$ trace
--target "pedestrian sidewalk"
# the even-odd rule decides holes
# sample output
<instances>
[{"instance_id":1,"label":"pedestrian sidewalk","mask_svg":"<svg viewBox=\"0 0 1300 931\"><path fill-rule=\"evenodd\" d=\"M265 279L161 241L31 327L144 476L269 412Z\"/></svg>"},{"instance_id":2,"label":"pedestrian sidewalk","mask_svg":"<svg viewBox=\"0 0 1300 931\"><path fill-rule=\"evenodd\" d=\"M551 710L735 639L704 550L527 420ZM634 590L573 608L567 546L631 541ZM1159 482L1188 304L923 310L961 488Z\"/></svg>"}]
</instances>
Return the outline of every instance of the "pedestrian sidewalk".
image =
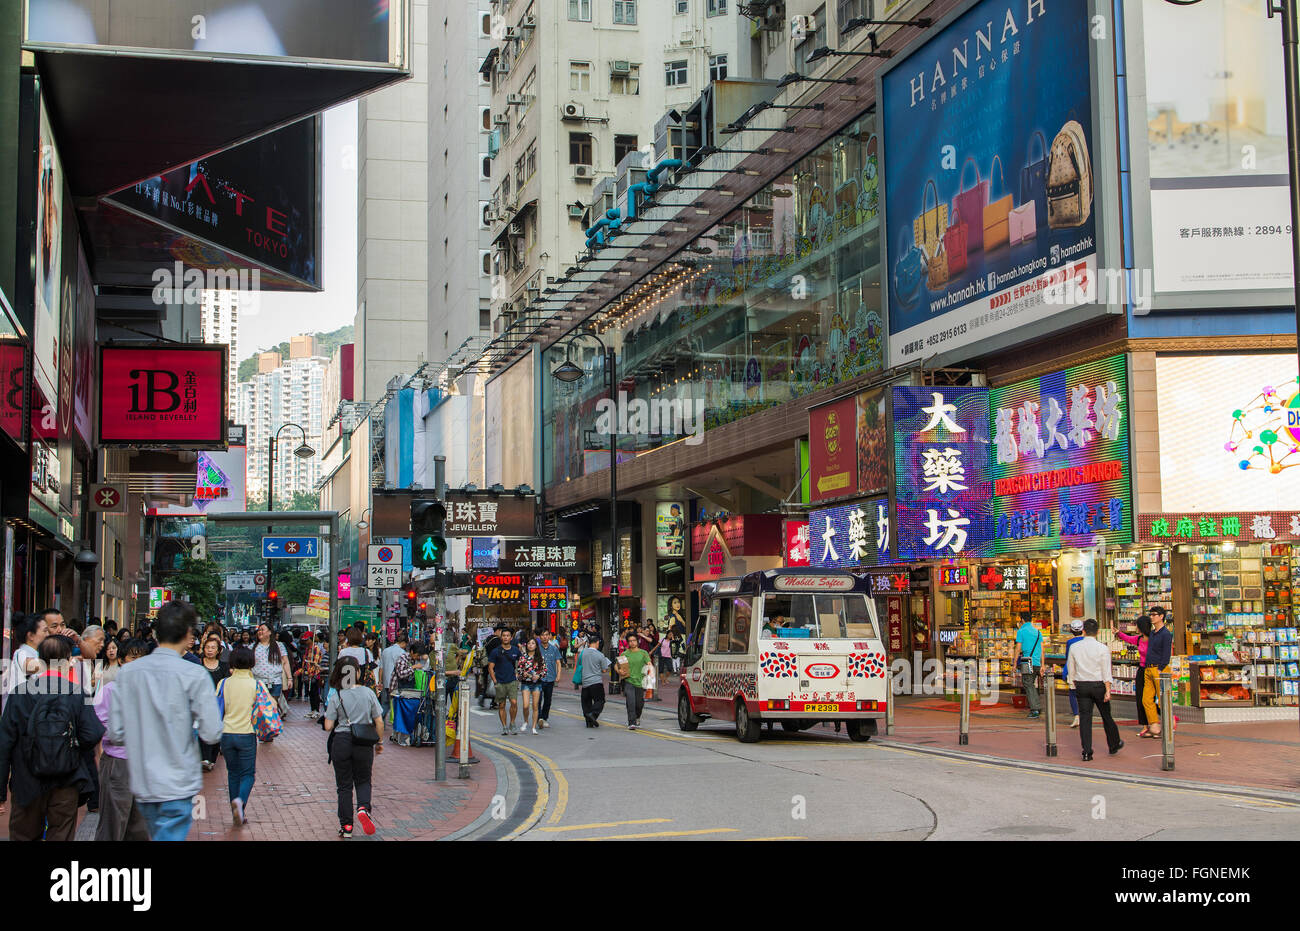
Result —
<instances>
[{"instance_id":1,"label":"pedestrian sidewalk","mask_svg":"<svg viewBox=\"0 0 1300 931\"><path fill-rule=\"evenodd\" d=\"M284 723L282 734L270 744L258 743L255 780L244 827L233 828L224 760L219 758L215 770L203 777L202 808L206 817L196 818L188 839L207 841L336 840L338 831L337 800L333 771L326 759L326 735L318 723L307 718L308 704L292 701L292 712ZM378 755L374 764L372 809L379 829L374 837L366 837L357 825L353 840L439 840L465 828L487 810L497 789L495 767L488 761L471 767L471 779L456 779L457 767L448 748L449 778L445 783L434 782L434 747L402 748L386 739L384 752ZM93 840L98 814L84 815L77 832L77 840ZM0 831L7 835L7 815Z\"/></svg>"},{"instance_id":2,"label":"pedestrian sidewalk","mask_svg":"<svg viewBox=\"0 0 1300 931\"><path fill-rule=\"evenodd\" d=\"M972 705L968 745L959 745L959 704L940 697L897 697L894 735L887 739L895 744L962 752L1051 765L1088 768L1157 780L1164 778L1236 786L1300 791L1300 732L1294 722L1278 722L1204 725L1179 722L1174 736L1175 770L1168 772L1161 770L1161 741L1136 737L1140 727L1133 719L1117 719L1125 746L1117 755L1109 756L1099 715L1094 717L1094 762L1082 763L1079 731L1070 727L1071 715L1057 715L1057 757L1047 758L1045 719L1028 719L1026 711L1004 704L990 706Z\"/></svg>"}]
</instances>

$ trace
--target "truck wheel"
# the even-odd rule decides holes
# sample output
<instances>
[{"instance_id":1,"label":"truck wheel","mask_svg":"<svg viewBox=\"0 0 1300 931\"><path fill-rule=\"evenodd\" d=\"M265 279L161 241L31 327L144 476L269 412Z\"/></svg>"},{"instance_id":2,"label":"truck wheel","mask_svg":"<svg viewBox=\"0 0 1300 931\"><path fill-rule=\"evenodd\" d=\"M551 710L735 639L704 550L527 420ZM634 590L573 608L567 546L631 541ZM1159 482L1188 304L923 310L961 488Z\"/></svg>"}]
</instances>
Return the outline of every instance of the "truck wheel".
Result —
<instances>
[{"instance_id":1,"label":"truck wheel","mask_svg":"<svg viewBox=\"0 0 1300 931\"><path fill-rule=\"evenodd\" d=\"M797 732L802 729L799 721L786 719L780 722L783 730L787 732Z\"/></svg>"},{"instance_id":2,"label":"truck wheel","mask_svg":"<svg viewBox=\"0 0 1300 931\"><path fill-rule=\"evenodd\" d=\"M699 726L700 718L692 711L689 698L685 689L680 689L679 693L677 714L679 729L683 731L695 731Z\"/></svg>"},{"instance_id":3,"label":"truck wheel","mask_svg":"<svg viewBox=\"0 0 1300 931\"><path fill-rule=\"evenodd\" d=\"M876 732L876 722L872 720L847 721L847 730L850 740L854 742L867 742Z\"/></svg>"},{"instance_id":4,"label":"truck wheel","mask_svg":"<svg viewBox=\"0 0 1300 931\"><path fill-rule=\"evenodd\" d=\"M737 737L742 743L755 743L759 741L761 734L761 722L750 715L743 699L737 699L735 721Z\"/></svg>"}]
</instances>

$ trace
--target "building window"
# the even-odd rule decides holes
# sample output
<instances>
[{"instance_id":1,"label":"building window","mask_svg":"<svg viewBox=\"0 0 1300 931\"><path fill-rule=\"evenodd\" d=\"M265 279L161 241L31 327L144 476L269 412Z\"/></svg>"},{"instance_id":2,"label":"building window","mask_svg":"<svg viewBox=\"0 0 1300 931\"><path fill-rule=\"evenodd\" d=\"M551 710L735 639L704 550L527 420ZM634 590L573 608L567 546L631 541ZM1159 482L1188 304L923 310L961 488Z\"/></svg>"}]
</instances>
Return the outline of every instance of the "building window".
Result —
<instances>
[{"instance_id":1,"label":"building window","mask_svg":"<svg viewBox=\"0 0 1300 931\"><path fill-rule=\"evenodd\" d=\"M529 146L526 155L526 177L530 178L535 174L537 167L537 150L536 141Z\"/></svg>"},{"instance_id":2,"label":"building window","mask_svg":"<svg viewBox=\"0 0 1300 931\"><path fill-rule=\"evenodd\" d=\"M515 186L518 191L522 191L526 177L524 173L525 169L525 156L521 154L515 164Z\"/></svg>"},{"instance_id":3,"label":"building window","mask_svg":"<svg viewBox=\"0 0 1300 931\"><path fill-rule=\"evenodd\" d=\"M675 9L676 7L676 14L681 15L687 14L689 11L689 0L676 0Z\"/></svg>"},{"instance_id":4,"label":"building window","mask_svg":"<svg viewBox=\"0 0 1300 931\"><path fill-rule=\"evenodd\" d=\"M870 18L870 0L837 0L837 24L838 36L842 38L845 24L857 17Z\"/></svg>"},{"instance_id":5,"label":"building window","mask_svg":"<svg viewBox=\"0 0 1300 931\"><path fill-rule=\"evenodd\" d=\"M614 162L615 166L619 165L629 153L637 151L638 147L638 137L634 135L624 135L616 134L614 137Z\"/></svg>"},{"instance_id":6,"label":"building window","mask_svg":"<svg viewBox=\"0 0 1300 931\"><path fill-rule=\"evenodd\" d=\"M481 251L481 262L482 274L489 277L491 273L491 252L487 250Z\"/></svg>"},{"instance_id":7,"label":"building window","mask_svg":"<svg viewBox=\"0 0 1300 931\"><path fill-rule=\"evenodd\" d=\"M618 24L635 25L637 21L636 16L636 0L613 0L614 14L613 23Z\"/></svg>"},{"instance_id":8,"label":"building window","mask_svg":"<svg viewBox=\"0 0 1300 931\"><path fill-rule=\"evenodd\" d=\"M626 72L616 71L611 71L611 94L628 95L639 95L639 64L630 64Z\"/></svg>"},{"instance_id":9,"label":"building window","mask_svg":"<svg viewBox=\"0 0 1300 931\"><path fill-rule=\"evenodd\" d=\"M490 12L481 12L480 17L480 28L482 36L491 36L491 31L492 17Z\"/></svg>"},{"instance_id":10,"label":"building window","mask_svg":"<svg viewBox=\"0 0 1300 931\"><path fill-rule=\"evenodd\" d=\"M489 218L490 214L490 204L487 202L481 202L480 209L481 225L484 229L490 227L490 222Z\"/></svg>"},{"instance_id":11,"label":"building window","mask_svg":"<svg viewBox=\"0 0 1300 931\"><path fill-rule=\"evenodd\" d=\"M569 11L568 18L572 21L576 21L591 22L591 0L569 0Z\"/></svg>"},{"instance_id":12,"label":"building window","mask_svg":"<svg viewBox=\"0 0 1300 931\"><path fill-rule=\"evenodd\" d=\"M727 0L707 0L706 14L710 17L727 14Z\"/></svg>"},{"instance_id":13,"label":"building window","mask_svg":"<svg viewBox=\"0 0 1300 931\"><path fill-rule=\"evenodd\" d=\"M570 91L590 92L591 64L588 62L570 61Z\"/></svg>"},{"instance_id":14,"label":"building window","mask_svg":"<svg viewBox=\"0 0 1300 931\"><path fill-rule=\"evenodd\" d=\"M483 130L490 131L492 123L491 111L490 107L481 107L481 126Z\"/></svg>"},{"instance_id":15,"label":"building window","mask_svg":"<svg viewBox=\"0 0 1300 931\"><path fill-rule=\"evenodd\" d=\"M592 136L588 133L569 133L569 156L571 165L585 165L589 166L593 164L593 149Z\"/></svg>"},{"instance_id":16,"label":"building window","mask_svg":"<svg viewBox=\"0 0 1300 931\"><path fill-rule=\"evenodd\" d=\"M726 79L727 75L727 61L728 57L725 53L720 55L710 56L709 63L709 75L711 81L721 81Z\"/></svg>"},{"instance_id":17,"label":"building window","mask_svg":"<svg viewBox=\"0 0 1300 931\"><path fill-rule=\"evenodd\" d=\"M483 157L481 160L481 179L491 179L491 163L492 159L488 157Z\"/></svg>"},{"instance_id":18,"label":"building window","mask_svg":"<svg viewBox=\"0 0 1300 931\"><path fill-rule=\"evenodd\" d=\"M687 84L687 60L678 60L665 62L665 68L666 86L670 87L679 86L683 86Z\"/></svg>"}]
</instances>

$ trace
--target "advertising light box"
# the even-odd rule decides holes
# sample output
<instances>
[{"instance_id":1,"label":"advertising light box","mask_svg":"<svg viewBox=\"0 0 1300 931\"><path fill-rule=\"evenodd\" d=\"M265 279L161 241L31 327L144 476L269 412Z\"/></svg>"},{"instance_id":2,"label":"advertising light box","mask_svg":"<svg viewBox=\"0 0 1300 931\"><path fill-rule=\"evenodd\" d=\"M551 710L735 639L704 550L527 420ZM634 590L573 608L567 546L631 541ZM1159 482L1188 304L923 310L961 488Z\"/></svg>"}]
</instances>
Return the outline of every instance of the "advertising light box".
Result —
<instances>
[{"instance_id":1,"label":"advertising light box","mask_svg":"<svg viewBox=\"0 0 1300 931\"><path fill-rule=\"evenodd\" d=\"M990 467L995 548L1000 553L1130 543L1133 539L1126 356L1118 355L989 391L993 451Z\"/></svg>"},{"instance_id":2,"label":"advertising light box","mask_svg":"<svg viewBox=\"0 0 1300 931\"><path fill-rule=\"evenodd\" d=\"M886 259L891 365L902 365L968 346L1092 301L1096 293L1096 262L1091 85L1092 40L1086 0L982 0L933 33L911 53L894 61L880 79L879 102L882 129Z\"/></svg>"},{"instance_id":3,"label":"advertising light box","mask_svg":"<svg viewBox=\"0 0 1300 931\"><path fill-rule=\"evenodd\" d=\"M222 449L226 448L227 345L149 344L101 345L100 442L104 446L207 448Z\"/></svg>"}]
</instances>

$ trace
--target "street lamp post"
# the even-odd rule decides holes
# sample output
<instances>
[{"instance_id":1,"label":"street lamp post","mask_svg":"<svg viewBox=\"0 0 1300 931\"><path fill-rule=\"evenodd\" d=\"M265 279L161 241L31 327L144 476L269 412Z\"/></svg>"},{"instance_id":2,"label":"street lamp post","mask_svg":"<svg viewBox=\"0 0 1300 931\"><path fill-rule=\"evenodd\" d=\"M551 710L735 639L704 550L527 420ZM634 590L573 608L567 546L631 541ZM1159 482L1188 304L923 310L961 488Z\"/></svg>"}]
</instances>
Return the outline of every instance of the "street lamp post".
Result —
<instances>
[{"instance_id":1,"label":"street lamp post","mask_svg":"<svg viewBox=\"0 0 1300 931\"><path fill-rule=\"evenodd\" d=\"M315 451L307 442L307 436L304 428L295 423L285 423L277 431L268 445L267 506L267 512L274 511L274 467L278 443L281 433L287 428L296 428L302 433L303 441L294 451L294 455L305 460L315 455ZM272 583L272 561L268 558L266 574L268 592L273 591L274 587ZM268 532L274 532L274 525L268 525Z\"/></svg>"},{"instance_id":2,"label":"street lamp post","mask_svg":"<svg viewBox=\"0 0 1300 931\"><path fill-rule=\"evenodd\" d=\"M619 546L617 504L617 433L616 418L611 415L608 439L610 458L610 486L611 548L613 572L613 580L611 584L611 604L606 647L613 657L617 652L616 634L618 621L621 573L621 556ZM593 333L580 332L571 337L566 345L566 359L550 373L558 380L567 383L573 383L584 377L585 371L571 360L572 343L583 336L593 339L601 347L610 402L616 406L618 402L617 394L616 359L613 349L606 346L600 338ZM603 565L599 571L603 573Z\"/></svg>"}]
</instances>

